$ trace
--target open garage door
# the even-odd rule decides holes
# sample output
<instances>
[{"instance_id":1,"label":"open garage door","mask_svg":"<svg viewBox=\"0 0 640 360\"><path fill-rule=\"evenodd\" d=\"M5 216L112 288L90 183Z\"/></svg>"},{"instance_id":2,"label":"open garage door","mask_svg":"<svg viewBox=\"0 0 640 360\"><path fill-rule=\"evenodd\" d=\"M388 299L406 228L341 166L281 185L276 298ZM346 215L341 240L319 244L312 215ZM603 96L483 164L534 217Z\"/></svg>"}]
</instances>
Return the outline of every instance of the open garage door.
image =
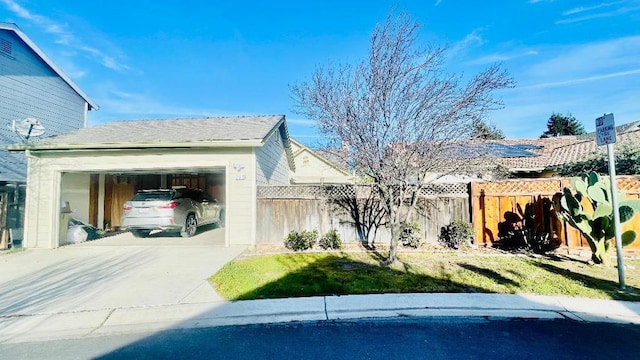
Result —
<instances>
[{"instance_id":1,"label":"open garage door","mask_svg":"<svg viewBox=\"0 0 640 360\"><path fill-rule=\"evenodd\" d=\"M224 212L221 216L223 222L226 215L226 193L225 168L212 168L192 170L166 169L154 170L152 174L148 171L136 171L126 170L121 172L115 171L100 173L63 173L61 184L61 199L63 205L60 216L61 221L65 219L64 210L65 206L72 211L70 216L74 219L103 230L106 236L121 234L123 230L122 218L125 203L133 198L137 193L150 190L179 188L198 189L210 196L209 200L214 199ZM211 244L224 245L228 244L222 224L218 222L206 225L206 218L196 219L199 225L201 220L205 226L198 226L195 242L199 244L206 243L209 237ZM152 239L181 237L174 231L154 231L147 236ZM61 232L61 243L72 241ZM64 231L64 224L60 228Z\"/></svg>"}]
</instances>

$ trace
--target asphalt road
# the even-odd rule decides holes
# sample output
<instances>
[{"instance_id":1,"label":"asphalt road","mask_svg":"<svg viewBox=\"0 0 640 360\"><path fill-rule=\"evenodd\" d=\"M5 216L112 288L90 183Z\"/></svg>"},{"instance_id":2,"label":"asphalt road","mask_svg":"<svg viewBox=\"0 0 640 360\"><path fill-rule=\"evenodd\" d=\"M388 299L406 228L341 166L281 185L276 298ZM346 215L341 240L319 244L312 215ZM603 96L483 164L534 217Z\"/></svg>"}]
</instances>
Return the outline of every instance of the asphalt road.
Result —
<instances>
[{"instance_id":1,"label":"asphalt road","mask_svg":"<svg viewBox=\"0 0 640 360\"><path fill-rule=\"evenodd\" d=\"M522 320L470 318L441 318L397 319L380 320L336 321L220 327L169 331L152 334L124 335L34 343L0 345L0 359L238 359L454 359L638 359L640 326L605 323L589 323L566 320Z\"/></svg>"}]
</instances>

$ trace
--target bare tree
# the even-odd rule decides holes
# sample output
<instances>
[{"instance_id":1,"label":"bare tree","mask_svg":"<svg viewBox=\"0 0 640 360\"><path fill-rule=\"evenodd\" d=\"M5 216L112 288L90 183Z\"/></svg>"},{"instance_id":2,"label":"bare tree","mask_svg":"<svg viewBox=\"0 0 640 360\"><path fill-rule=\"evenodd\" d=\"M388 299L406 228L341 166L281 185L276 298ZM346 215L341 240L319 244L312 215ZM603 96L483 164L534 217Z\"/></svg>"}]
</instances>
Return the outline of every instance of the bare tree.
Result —
<instances>
[{"instance_id":1,"label":"bare tree","mask_svg":"<svg viewBox=\"0 0 640 360\"><path fill-rule=\"evenodd\" d=\"M308 81L291 86L292 95L297 104L297 112L317 121L319 129L332 147L348 146L348 163L353 164L360 175L373 183L385 212L385 223L392 230L388 263L392 264L397 258L398 240L404 225L413 215L428 174L446 169L454 171L468 165L474 157L469 153L473 147L467 145L473 134L475 122L481 121L488 111L502 106L501 102L492 96L494 90L512 86L514 81L497 65L491 66L462 85L462 75L448 74L443 69L446 48L442 47L418 48L417 43L418 24L405 14L396 15L390 13L383 24L379 24L372 33L368 57L354 66L348 64L318 68Z\"/></svg>"}]
</instances>

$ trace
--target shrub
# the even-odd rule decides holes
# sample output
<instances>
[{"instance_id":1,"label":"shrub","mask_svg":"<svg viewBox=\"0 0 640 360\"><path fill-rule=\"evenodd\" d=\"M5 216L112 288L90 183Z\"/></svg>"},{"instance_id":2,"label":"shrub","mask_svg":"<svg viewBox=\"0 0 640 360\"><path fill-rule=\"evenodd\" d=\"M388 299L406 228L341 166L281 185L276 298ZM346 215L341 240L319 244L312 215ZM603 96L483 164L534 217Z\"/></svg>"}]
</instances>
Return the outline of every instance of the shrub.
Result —
<instances>
[{"instance_id":1,"label":"shrub","mask_svg":"<svg viewBox=\"0 0 640 360\"><path fill-rule=\"evenodd\" d=\"M318 233L316 230L310 231L304 230L300 232L294 231L290 232L284 242L285 247L291 250L296 251L302 251L310 249L316 244L318 237Z\"/></svg>"},{"instance_id":2,"label":"shrub","mask_svg":"<svg viewBox=\"0 0 640 360\"><path fill-rule=\"evenodd\" d=\"M400 236L399 241L403 246L407 247L418 248L424 243L420 233L421 233L420 226L416 223L412 223L410 224L405 224L402 231Z\"/></svg>"},{"instance_id":3,"label":"shrub","mask_svg":"<svg viewBox=\"0 0 640 360\"><path fill-rule=\"evenodd\" d=\"M319 246L324 249L332 249L336 250L342 248L342 241L340 235L336 229L330 229L327 233L322 236L319 241Z\"/></svg>"},{"instance_id":4,"label":"shrub","mask_svg":"<svg viewBox=\"0 0 640 360\"><path fill-rule=\"evenodd\" d=\"M456 220L450 224L441 228L441 233L439 238L439 242L444 246L453 249L459 249L463 245L470 244L473 238L474 233L472 224L468 222Z\"/></svg>"}]
</instances>

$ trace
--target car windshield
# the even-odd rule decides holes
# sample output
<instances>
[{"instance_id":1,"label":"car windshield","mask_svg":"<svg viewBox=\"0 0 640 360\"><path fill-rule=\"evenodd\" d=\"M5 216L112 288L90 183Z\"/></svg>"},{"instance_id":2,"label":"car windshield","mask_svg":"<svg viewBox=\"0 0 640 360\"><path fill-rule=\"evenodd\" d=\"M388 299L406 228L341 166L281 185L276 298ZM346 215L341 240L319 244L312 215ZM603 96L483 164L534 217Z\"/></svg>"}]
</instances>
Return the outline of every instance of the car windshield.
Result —
<instances>
[{"instance_id":1,"label":"car windshield","mask_svg":"<svg viewBox=\"0 0 640 360\"><path fill-rule=\"evenodd\" d=\"M142 192L138 193L133 197L131 201L166 201L172 199L172 192L166 191L159 191L157 192Z\"/></svg>"}]
</instances>

